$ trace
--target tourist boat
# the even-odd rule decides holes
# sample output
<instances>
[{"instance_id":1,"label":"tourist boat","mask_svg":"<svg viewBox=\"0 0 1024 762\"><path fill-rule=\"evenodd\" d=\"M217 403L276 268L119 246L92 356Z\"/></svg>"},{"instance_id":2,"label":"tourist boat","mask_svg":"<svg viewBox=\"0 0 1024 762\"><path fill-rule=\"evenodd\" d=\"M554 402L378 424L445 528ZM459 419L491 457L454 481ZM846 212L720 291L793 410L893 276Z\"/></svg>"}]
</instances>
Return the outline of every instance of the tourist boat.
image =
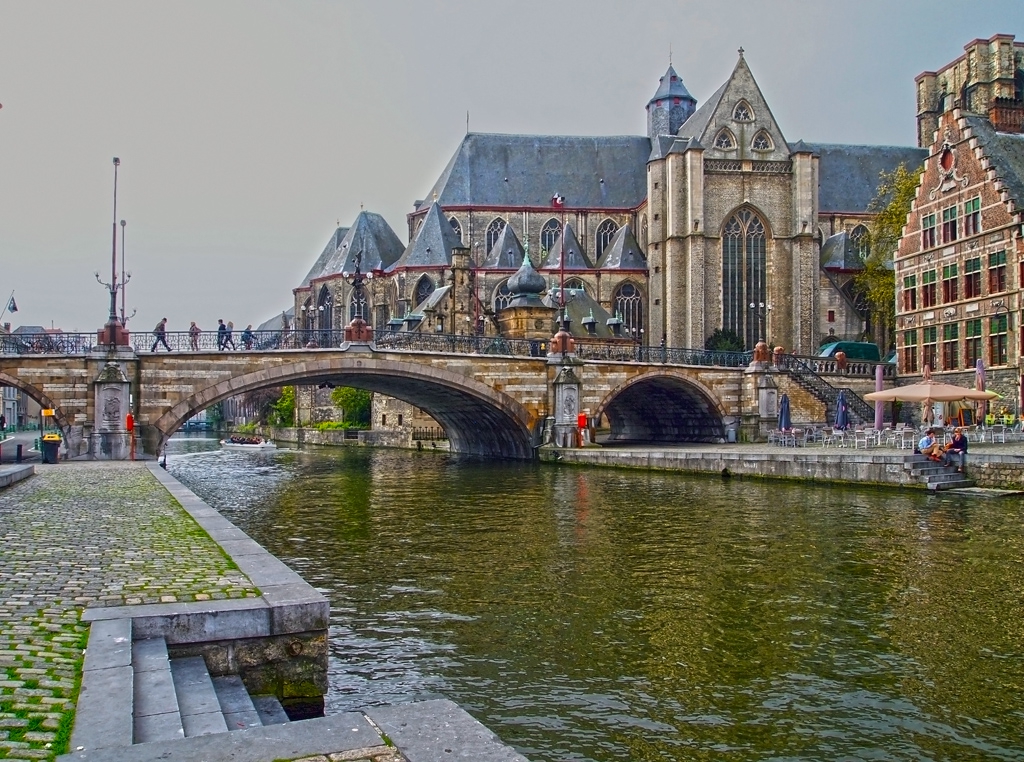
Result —
<instances>
[{"instance_id":1,"label":"tourist boat","mask_svg":"<svg viewBox=\"0 0 1024 762\"><path fill-rule=\"evenodd\" d=\"M258 437L231 437L220 441L222 448L230 450L251 451L263 451L276 449L276 445L272 441Z\"/></svg>"}]
</instances>

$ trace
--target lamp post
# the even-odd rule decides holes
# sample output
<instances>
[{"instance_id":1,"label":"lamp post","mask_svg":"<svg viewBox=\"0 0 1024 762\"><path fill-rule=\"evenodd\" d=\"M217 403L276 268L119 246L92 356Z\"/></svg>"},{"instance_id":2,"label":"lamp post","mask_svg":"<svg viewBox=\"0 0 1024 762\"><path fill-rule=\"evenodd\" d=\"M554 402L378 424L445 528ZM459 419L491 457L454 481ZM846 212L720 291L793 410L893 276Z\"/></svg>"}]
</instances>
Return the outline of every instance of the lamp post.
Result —
<instances>
[{"instance_id":1,"label":"lamp post","mask_svg":"<svg viewBox=\"0 0 1024 762\"><path fill-rule=\"evenodd\" d=\"M126 337L122 337L122 324L117 317L117 290L125 285L123 281L119 284L117 270L117 229L118 225L116 204L117 200L117 179L120 162L119 158L113 157L114 173L113 200L112 245L111 280L107 283L102 281L97 271L95 274L96 280L107 288L110 296L110 302L108 320L101 335L105 332L109 346L113 347L117 345L120 339L124 339L122 343L127 343Z\"/></svg>"},{"instance_id":2,"label":"lamp post","mask_svg":"<svg viewBox=\"0 0 1024 762\"><path fill-rule=\"evenodd\" d=\"M759 335L758 341L765 341L765 328L768 316L772 308L771 304L763 302L751 302L748 307L755 314L758 319Z\"/></svg>"}]
</instances>

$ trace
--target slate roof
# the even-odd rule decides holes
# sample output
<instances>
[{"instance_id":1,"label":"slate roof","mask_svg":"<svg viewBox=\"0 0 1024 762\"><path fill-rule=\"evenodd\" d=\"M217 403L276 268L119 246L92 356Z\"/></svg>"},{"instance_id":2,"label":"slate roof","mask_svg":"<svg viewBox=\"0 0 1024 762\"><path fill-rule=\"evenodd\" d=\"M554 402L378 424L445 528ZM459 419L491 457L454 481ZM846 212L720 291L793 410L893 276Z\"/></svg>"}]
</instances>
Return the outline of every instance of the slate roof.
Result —
<instances>
[{"instance_id":1,"label":"slate roof","mask_svg":"<svg viewBox=\"0 0 1024 762\"><path fill-rule=\"evenodd\" d=\"M280 331L283 327L280 312L269 319L254 328L255 331ZM290 327L294 326L294 305L286 310L280 311L288 317L288 323Z\"/></svg>"},{"instance_id":2,"label":"slate roof","mask_svg":"<svg viewBox=\"0 0 1024 762\"><path fill-rule=\"evenodd\" d=\"M695 102L693 96L688 92L683 83L671 64L670 64L665 75L660 78L660 83L656 92L648 104L667 98L681 98L688 99Z\"/></svg>"},{"instance_id":3,"label":"slate roof","mask_svg":"<svg viewBox=\"0 0 1024 762\"><path fill-rule=\"evenodd\" d=\"M821 267L827 269L850 270L862 270L864 265L853 244L853 240L845 230L829 237L822 245L820 256Z\"/></svg>"},{"instance_id":4,"label":"slate roof","mask_svg":"<svg viewBox=\"0 0 1024 762\"><path fill-rule=\"evenodd\" d=\"M1020 134L997 132L987 118L971 115L965 115L965 120L977 139L985 154L990 160L990 167L1009 192L1018 210L1024 209L1024 135Z\"/></svg>"},{"instance_id":5,"label":"slate roof","mask_svg":"<svg viewBox=\"0 0 1024 762\"><path fill-rule=\"evenodd\" d=\"M431 267L450 266L452 259L452 249L463 248L462 242L437 203L433 203L427 212L414 238L401 256L392 266L390 270L402 267Z\"/></svg>"},{"instance_id":6,"label":"slate roof","mask_svg":"<svg viewBox=\"0 0 1024 762\"><path fill-rule=\"evenodd\" d=\"M571 224L566 223L562 233L552 246L541 266L542 269L561 269L561 263L563 248L562 241L563 235L565 239L564 249L565 259L564 268L570 270L593 269L592 265L584 253L575 234Z\"/></svg>"},{"instance_id":7,"label":"slate roof","mask_svg":"<svg viewBox=\"0 0 1024 762\"><path fill-rule=\"evenodd\" d=\"M819 156L819 213L865 212L876 194L881 172L892 172L903 162L910 171L920 166L928 154L928 150L911 147L822 144L806 143L806 148Z\"/></svg>"},{"instance_id":8,"label":"slate roof","mask_svg":"<svg viewBox=\"0 0 1024 762\"><path fill-rule=\"evenodd\" d=\"M572 208L633 209L646 198L646 163L651 150L650 139L639 136L546 136L470 133L463 139L454 155L426 198L433 199L443 207L464 206L505 208L548 207L554 194L565 197L565 206Z\"/></svg>"},{"instance_id":9,"label":"slate roof","mask_svg":"<svg viewBox=\"0 0 1024 762\"><path fill-rule=\"evenodd\" d=\"M321 253L302 282L299 288L308 288L312 280L325 274L328 264L341 244L349 229L347 228L338 227L329 240Z\"/></svg>"},{"instance_id":10,"label":"slate roof","mask_svg":"<svg viewBox=\"0 0 1024 762\"><path fill-rule=\"evenodd\" d=\"M598 264L598 269L626 269L647 270L647 265L644 255L628 223L618 230L612 240L605 249Z\"/></svg>"},{"instance_id":11,"label":"slate roof","mask_svg":"<svg viewBox=\"0 0 1024 762\"><path fill-rule=\"evenodd\" d=\"M515 268L522 264L524 257L524 248L512 229L511 225L506 224L491 250L485 258L482 267L487 268L499 268L508 269Z\"/></svg>"},{"instance_id":12,"label":"slate roof","mask_svg":"<svg viewBox=\"0 0 1024 762\"><path fill-rule=\"evenodd\" d=\"M614 338L614 334L608 326L607 321L612 317L602 305L581 289L566 289L566 312L570 322L569 330L570 334L576 337L584 337L589 336L582 322L592 315L595 320L595 336L601 338ZM560 289L552 288L542 298L543 304L555 309L560 309Z\"/></svg>"},{"instance_id":13,"label":"slate roof","mask_svg":"<svg viewBox=\"0 0 1024 762\"><path fill-rule=\"evenodd\" d=\"M731 81L731 76L711 97L698 108L694 112L680 128L676 135L683 137L691 137L699 139L703 137L709 123L714 115L723 96Z\"/></svg>"}]
</instances>

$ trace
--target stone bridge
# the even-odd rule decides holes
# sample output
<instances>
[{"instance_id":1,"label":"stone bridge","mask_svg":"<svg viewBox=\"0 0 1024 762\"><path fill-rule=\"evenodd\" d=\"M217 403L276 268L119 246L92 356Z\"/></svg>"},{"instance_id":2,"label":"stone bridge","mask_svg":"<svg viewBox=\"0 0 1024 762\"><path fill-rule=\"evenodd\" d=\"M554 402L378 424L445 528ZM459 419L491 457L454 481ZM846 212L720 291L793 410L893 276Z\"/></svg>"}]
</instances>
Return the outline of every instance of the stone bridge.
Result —
<instances>
[{"instance_id":1,"label":"stone bridge","mask_svg":"<svg viewBox=\"0 0 1024 762\"><path fill-rule=\"evenodd\" d=\"M577 411L589 410L592 416L606 416L615 441L660 442L717 441L726 436L726 425L758 426L758 376L736 367L711 367L608 360L586 360L570 355L532 357L379 348L371 343L338 347L241 351L176 351L168 353L140 353L124 346L110 352L105 346L74 354L0 355L0 384L19 388L45 407L53 408L70 454L113 458L110 438L125 437L123 417L129 405L146 452L155 454L187 419L223 399L261 388L326 383L360 388L389 395L419 407L445 426L453 451L492 457L529 459L540 442L546 422L572 429ZM100 387L119 379L127 391L125 409L112 410L110 402L97 403ZM559 410L558 389L568 390L567 408Z\"/></svg>"}]
</instances>

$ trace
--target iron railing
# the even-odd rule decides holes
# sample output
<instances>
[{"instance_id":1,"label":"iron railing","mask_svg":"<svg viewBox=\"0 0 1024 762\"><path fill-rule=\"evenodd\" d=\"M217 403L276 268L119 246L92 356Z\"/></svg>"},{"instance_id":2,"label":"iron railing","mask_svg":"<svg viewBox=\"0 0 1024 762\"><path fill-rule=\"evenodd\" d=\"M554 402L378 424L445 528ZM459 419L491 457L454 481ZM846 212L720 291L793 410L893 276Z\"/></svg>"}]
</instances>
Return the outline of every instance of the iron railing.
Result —
<instances>
[{"instance_id":1,"label":"iron railing","mask_svg":"<svg viewBox=\"0 0 1024 762\"><path fill-rule=\"evenodd\" d=\"M837 409L837 404L840 390L821 377L807 361L820 358L807 358L794 355L783 355L778 361L778 367L788 370L792 378L801 386L825 404L829 420L834 420ZM860 423L872 421L874 417L874 408L849 388L843 388L849 413Z\"/></svg>"},{"instance_id":2,"label":"iron railing","mask_svg":"<svg viewBox=\"0 0 1024 762\"><path fill-rule=\"evenodd\" d=\"M25 334L5 334L0 337L0 353L5 354L30 355L42 355L55 354L59 355L82 354L92 351L96 343L96 332L89 333L47 333Z\"/></svg>"}]
</instances>

